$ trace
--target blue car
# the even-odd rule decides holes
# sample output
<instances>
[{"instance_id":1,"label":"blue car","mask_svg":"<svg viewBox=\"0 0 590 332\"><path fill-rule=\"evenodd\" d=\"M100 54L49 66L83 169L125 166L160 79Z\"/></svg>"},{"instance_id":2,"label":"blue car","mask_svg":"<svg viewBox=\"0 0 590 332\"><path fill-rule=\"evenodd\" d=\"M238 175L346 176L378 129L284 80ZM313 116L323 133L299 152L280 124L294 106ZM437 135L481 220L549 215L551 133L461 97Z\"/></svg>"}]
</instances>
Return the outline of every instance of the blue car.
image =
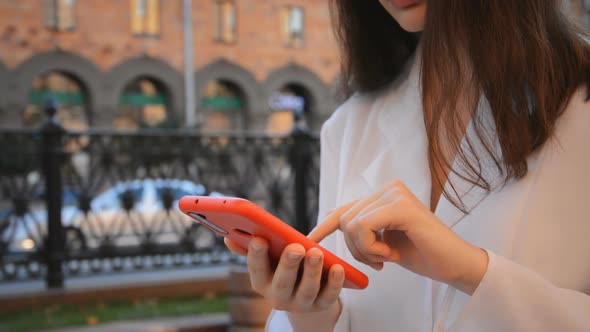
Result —
<instances>
[{"instance_id":1,"label":"blue car","mask_svg":"<svg viewBox=\"0 0 590 332\"><path fill-rule=\"evenodd\" d=\"M145 179L121 182L97 195L85 206L79 193L71 191L76 198L65 201L62 210L62 219L66 240L66 253L75 254L91 248L98 248L105 245L130 247L150 244L154 245L165 244L181 244L189 247L193 250L208 250L220 244L221 238L183 214L177 208L178 200L184 195L199 195L224 196L220 193L207 191L205 187L190 181L175 179ZM3 225L0 229L0 246L3 255L7 253L32 253L40 250L47 235L47 211L43 208L38 208L18 218L11 210L0 211L0 219Z\"/></svg>"}]
</instances>

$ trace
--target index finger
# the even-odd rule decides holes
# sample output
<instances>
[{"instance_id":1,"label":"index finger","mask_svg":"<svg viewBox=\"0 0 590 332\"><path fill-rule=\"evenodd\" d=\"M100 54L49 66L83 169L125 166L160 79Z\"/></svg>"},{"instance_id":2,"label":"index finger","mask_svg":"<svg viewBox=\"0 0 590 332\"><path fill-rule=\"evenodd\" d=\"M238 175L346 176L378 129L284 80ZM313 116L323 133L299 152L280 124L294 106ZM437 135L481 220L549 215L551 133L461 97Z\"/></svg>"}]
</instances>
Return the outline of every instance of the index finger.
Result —
<instances>
[{"instance_id":1,"label":"index finger","mask_svg":"<svg viewBox=\"0 0 590 332\"><path fill-rule=\"evenodd\" d=\"M326 237L331 234L335 231L339 229L339 224L341 216L345 213L359 201L358 199L340 207L335 210L326 217L323 222L319 223L319 225L315 228L312 231L308 236L309 238L318 243Z\"/></svg>"}]
</instances>

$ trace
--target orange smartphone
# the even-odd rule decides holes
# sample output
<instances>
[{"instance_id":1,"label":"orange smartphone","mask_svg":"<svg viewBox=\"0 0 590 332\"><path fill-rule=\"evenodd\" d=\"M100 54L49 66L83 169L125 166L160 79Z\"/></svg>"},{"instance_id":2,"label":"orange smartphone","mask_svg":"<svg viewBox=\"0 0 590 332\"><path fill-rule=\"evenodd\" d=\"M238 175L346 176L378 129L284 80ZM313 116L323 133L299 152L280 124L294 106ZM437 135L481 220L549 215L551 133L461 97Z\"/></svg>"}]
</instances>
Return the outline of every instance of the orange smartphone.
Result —
<instances>
[{"instance_id":1,"label":"orange smartphone","mask_svg":"<svg viewBox=\"0 0 590 332\"><path fill-rule=\"evenodd\" d=\"M363 289L368 286L368 277L363 273L282 221L254 203L244 199L228 197L190 196L183 196L178 203L181 211L211 230L230 239L246 249L252 236L266 239L269 243L269 249L272 262L276 265L285 247L292 243L299 243L307 250L314 248L320 249L324 255L324 279L332 264L340 264L344 269L345 275L344 288Z\"/></svg>"}]
</instances>

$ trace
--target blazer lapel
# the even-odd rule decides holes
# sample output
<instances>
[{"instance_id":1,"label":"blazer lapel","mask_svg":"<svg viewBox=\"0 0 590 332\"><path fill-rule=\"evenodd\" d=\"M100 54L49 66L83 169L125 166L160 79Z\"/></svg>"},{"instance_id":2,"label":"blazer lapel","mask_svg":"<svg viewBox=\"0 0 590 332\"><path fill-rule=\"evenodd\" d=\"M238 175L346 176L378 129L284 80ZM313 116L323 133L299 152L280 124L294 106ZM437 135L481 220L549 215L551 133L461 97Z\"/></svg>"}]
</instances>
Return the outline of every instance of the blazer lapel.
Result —
<instances>
[{"instance_id":1,"label":"blazer lapel","mask_svg":"<svg viewBox=\"0 0 590 332\"><path fill-rule=\"evenodd\" d=\"M360 173L369 192L375 192L390 182L397 179L401 180L425 206L430 207L431 185L431 174L428 162L428 140L425 127L422 102L418 76L420 71L413 67L406 81L380 100L375 106L378 112L377 121L378 134L371 144L380 144L383 148L374 156L367 156L371 160ZM452 171L444 188L450 195L462 203L459 209L443 195L440 198L435 214L450 227L457 225L466 215L463 210L470 212L488 196L490 192L463 179ZM491 157L487 153L482 143L477 137L474 126L474 119L469 125L461 146L464 151L468 151L467 137L471 138L471 143L480 159L484 178L490 183L492 193L502 185L502 177ZM477 114L481 119L483 133L490 141L495 153L501 157L501 152L490 108L486 99L482 97ZM456 158L452 169L462 172L463 167Z\"/></svg>"},{"instance_id":2,"label":"blazer lapel","mask_svg":"<svg viewBox=\"0 0 590 332\"><path fill-rule=\"evenodd\" d=\"M379 103L375 105L379 113L377 117L377 132L372 134L375 138L375 143L382 147L375 156L369 157L371 160L361 172L361 176L371 192L377 191L390 182L397 179L401 180L426 206L430 206L430 172L428 164L428 143L424 121L421 93L419 85L419 60L410 65L401 84L390 88L392 92L382 97Z\"/></svg>"}]
</instances>

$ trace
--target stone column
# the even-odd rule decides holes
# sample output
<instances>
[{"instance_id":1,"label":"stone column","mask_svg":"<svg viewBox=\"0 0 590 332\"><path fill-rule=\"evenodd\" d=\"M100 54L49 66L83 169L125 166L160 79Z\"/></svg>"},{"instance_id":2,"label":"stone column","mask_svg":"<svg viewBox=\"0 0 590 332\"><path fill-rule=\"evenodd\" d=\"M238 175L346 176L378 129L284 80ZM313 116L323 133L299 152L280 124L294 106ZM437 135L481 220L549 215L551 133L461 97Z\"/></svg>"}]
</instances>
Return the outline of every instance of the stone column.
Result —
<instances>
[{"instance_id":1,"label":"stone column","mask_svg":"<svg viewBox=\"0 0 590 332\"><path fill-rule=\"evenodd\" d=\"M26 106L24 105L17 105L9 103L4 104L0 105L0 128L21 128L23 124L22 119L22 115Z\"/></svg>"},{"instance_id":2,"label":"stone column","mask_svg":"<svg viewBox=\"0 0 590 332\"><path fill-rule=\"evenodd\" d=\"M92 127L99 128L113 128L113 123L116 117L117 113L117 107L113 105L103 105L94 110L92 121Z\"/></svg>"}]
</instances>

